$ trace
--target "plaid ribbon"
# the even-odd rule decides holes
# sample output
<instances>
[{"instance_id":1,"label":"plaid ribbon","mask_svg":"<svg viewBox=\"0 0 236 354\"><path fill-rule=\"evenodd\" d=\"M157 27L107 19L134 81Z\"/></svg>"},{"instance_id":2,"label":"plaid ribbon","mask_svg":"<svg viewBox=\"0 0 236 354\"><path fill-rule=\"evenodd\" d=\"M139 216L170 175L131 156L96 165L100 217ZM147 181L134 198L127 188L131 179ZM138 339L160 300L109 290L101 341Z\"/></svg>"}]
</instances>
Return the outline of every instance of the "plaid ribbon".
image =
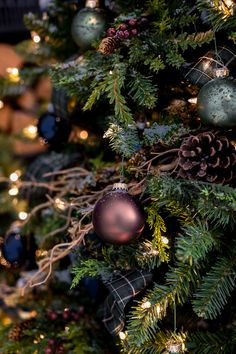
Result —
<instances>
[{"instance_id":1,"label":"plaid ribbon","mask_svg":"<svg viewBox=\"0 0 236 354\"><path fill-rule=\"evenodd\" d=\"M102 320L106 328L112 335L116 335L124 328L125 322L125 307L129 301L133 298L151 282L152 278L152 273L146 270L134 270L136 271L131 271L124 275L120 275L115 279L109 283L105 284L108 289L110 293L106 299L102 311Z\"/></svg>"}]
</instances>

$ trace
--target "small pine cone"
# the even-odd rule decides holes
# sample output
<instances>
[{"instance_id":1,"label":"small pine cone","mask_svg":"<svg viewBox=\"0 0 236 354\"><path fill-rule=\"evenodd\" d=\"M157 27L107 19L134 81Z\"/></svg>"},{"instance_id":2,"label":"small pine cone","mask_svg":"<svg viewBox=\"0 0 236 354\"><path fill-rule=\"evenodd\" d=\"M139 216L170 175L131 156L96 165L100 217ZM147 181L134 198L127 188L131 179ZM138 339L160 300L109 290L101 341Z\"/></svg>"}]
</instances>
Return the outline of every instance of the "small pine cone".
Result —
<instances>
[{"instance_id":1,"label":"small pine cone","mask_svg":"<svg viewBox=\"0 0 236 354\"><path fill-rule=\"evenodd\" d=\"M226 136L218 136L210 132L204 132L195 136L191 136L185 139L182 144L179 151L179 177L213 183L218 183L225 184L230 182L236 175L236 151L229 141Z\"/></svg>"},{"instance_id":2,"label":"small pine cone","mask_svg":"<svg viewBox=\"0 0 236 354\"><path fill-rule=\"evenodd\" d=\"M113 54L115 50L116 49L118 48L120 41L118 38L114 37L105 37L101 42L99 46L98 51L106 55Z\"/></svg>"},{"instance_id":3,"label":"small pine cone","mask_svg":"<svg viewBox=\"0 0 236 354\"><path fill-rule=\"evenodd\" d=\"M30 327L32 321L30 320L26 320L19 323L14 324L12 328L10 330L8 334L8 336L9 340L16 341L17 341L21 340L24 335L24 331Z\"/></svg>"}]
</instances>

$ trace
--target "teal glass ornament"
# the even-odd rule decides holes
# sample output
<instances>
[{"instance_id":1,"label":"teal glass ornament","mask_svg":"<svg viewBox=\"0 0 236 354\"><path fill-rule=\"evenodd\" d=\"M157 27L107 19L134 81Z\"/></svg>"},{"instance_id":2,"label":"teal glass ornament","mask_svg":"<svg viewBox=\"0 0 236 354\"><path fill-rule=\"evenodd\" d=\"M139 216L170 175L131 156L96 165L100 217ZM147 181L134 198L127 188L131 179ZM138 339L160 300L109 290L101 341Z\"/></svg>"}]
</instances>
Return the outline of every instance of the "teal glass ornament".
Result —
<instances>
[{"instance_id":1,"label":"teal glass ornament","mask_svg":"<svg viewBox=\"0 0 236 354\"><path fill-rule=\"evenodd\" d=\"M220 128L232 128L236 126L236 81L228 77L220 77L210 81L205 85L201 89L198 96L197 103L198 113L201 119L204 124L209 125Z\"/></svg>"},{"instance_id":2,"label":"teal glass ornament","mask_svg":"<svg viewBox=\"0 0 236 354\"><path fill-rule=\"evenodd\" d=\"M72 23L71 31L72 37L75 42L81 49L85 50L90 48L93 42L99 39L105 30L106 26L106 15L104 11L99 8L99 2L96 0L87 0L84 9L80 10L75 16Z\"/></svg>"}]
</instances>

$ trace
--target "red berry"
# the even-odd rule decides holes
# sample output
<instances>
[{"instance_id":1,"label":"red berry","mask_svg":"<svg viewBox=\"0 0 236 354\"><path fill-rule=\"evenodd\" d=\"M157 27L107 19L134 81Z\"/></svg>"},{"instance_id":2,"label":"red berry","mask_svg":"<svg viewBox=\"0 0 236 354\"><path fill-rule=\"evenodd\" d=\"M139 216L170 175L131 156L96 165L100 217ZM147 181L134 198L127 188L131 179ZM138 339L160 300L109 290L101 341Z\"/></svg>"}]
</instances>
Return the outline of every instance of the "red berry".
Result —
<instances>
[{"instance_id":1,"label":"red berry","mask_svg":"<svg viewBox=\"0 0 236 354\"><path fill-rule=\"evenodd\" d=\"M49 348L45 348L44 352L46 353L44 354L52 354L53 352L53 350L52 349L48 347Z\"/></svg>"},{"instance_id":2,"label":"red berry","mask_svg":"<svg viewBox=\"0 0 236 354\"><path fill-rule=\"evenodd\" d=\"M56 353L59 354L64 354L65 352L64 346L62 345L61 345L57 348Z\"/></svg>"},{"instance_id":3,"label":"red berry","mask_svg":"<svg viewBox=\"0 0 236 354\"><path fill-rule=\"evenodd\" d=\"M50 347L54 347L56 344L56 340L52 338L51 338L48 340L48 344Z\"/></svg>"},{"instance_id":4,"label":"red berry","mask_svg":"<svg viewBox=\"0 0 236 354\"><path fill-rule=\"evenodd\" d=\"M123 31L117 31L117 37L120 39L124 39L125 36Z\"/></svg>"},{"instance_id":5,"label":"red berry","mask_svg":"<svg viewBox=\"0 0 236 354\"><path fill-rule=\"evenodd\" d=\"M137 24L137 19L130 19L128 23L131 27L135 27Z\"/></svg>"},{"instance_id":6,"label":"red berry","mask_svg":"<svg viewBox=\"0 0 236 354\"><path fill-rule=\"evenodd\" d=\"M125 39L129 38L130 34L131 33L127 30L125 30L124 33L124 37Z\"/></svg>"},{"instance_id":7,"label":"red berry","mask_svg":"<svg viewBox=\"0 0 236 354\"><path fill-rule=\"evenodd\" d=\"M115 36L116 32L116 29L114 28L109 28L107 31L107 35L111 37Z\"/></svg>"},{"instance_id":8,"label":"red berry","mask_svg":"<svg viewBox=\"0 0 236 354\"><path fill-rule=\"evenodd\" d=\"M79 306L78 309L78 313L81 315L83 315L85 311L84 306Z\"/></svg>"},{"instance_id":9,"label":"red berry","mask_svg":"<svg viewBox=\"0 0 236 354\"><path fill-rule=\"evenodd\" d=\"M72 313L72 318L76 321L78 321L80 319L81 315L79 313L75 312Z\"/></svg>"},{"instance_id":10,"label":"red berry","mask_svg":"<svg viewBox=\"0 0 236 354\"><path fill-rule=\"evenodd\" d=\"M62 316L65 321L68 321L69 320L71 316L69 312L68 311L64 311L66 312L63 312Z\"/></svg>"},{"instance_id":11,"label":"red berry","mask_svg":"<svg viewBox=\"0 0 236 354\"><path fill-rule=\"evenodd\" d=\"M127 25L122 23L122 24L119 25L118 29L122 31L123 31L127 30L128 26Z\"/></svg>"},{"instance_id":12,"label":"red berry","mask_svg":"<svg viewBox=\"0 0 236 354\"><path fill-rule=\"evenodd\" d=\"M138 30L136 29L132 29L131 32L132 35L136 36L138 34Z\"/></svg>"},{"instance_id":13,"label":"red berry","mask_svg":"<svg viewBox=\"0 0 236 354\"><path fill-rule=\"evenodd\" d=\"M49 314L49 319L53 321L55 321L58 317L58 316L57 312L53 311L52 310Z\"/></svg>"}]
</instances>

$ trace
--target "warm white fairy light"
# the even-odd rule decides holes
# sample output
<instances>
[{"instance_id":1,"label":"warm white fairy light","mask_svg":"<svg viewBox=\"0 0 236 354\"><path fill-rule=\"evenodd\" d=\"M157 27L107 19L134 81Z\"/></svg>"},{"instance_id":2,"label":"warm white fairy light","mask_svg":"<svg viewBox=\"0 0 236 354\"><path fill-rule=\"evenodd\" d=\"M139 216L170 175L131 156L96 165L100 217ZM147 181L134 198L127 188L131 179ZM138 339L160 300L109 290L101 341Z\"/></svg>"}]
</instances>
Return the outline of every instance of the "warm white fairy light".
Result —
<instances>
[{"instance_id":1,"label":"warm white fairy light","mask_svg":"<svg viewBox=\"0 0 236 354\"><path fill-rule=\"evenodd\" d=\"M24 128L23 129L23 135L27 138L31 139L35 139L37 136L37 126L33 125L30 125Z\"/></svg>"},{"instance_id":2,"label":"warm white fairy light","mask_svg":"<svg viewBox=\"0 0 236 354\"><path fill-rule=\"evenodd\" d=\"M68 207L67 206L66 202L59 198L56 198L55 201L55 207L60 210L64 210Z\"/></svg>"},{"instance_id":3,"label":"warm white fairy light","mask_svg":"<svg viewBox=\"0 0 236 354\"><path fill-rule=\"evenodd\" d=\"M6 70L6 71L8 75L9 80L13 82L18 82L20 79L19 75L19 71L18 68L14 67L8 67Z\"/></svg>"},{"instance_id":4,"label":"warm white fairy light","mask_svg":"<svg viewBox=\"0 0 236 354\"><path fill-rule=\"evenodd\" d=\"M82 130L79 135L79 136L82 140L86 140L88 137L88 132L86 130Z\"/></svg>"},{"instance_id":5,"label":"warm white fairy light","mask_svg":"<svg viewBox=\"0 0 236 354\"><path fill-rule=\"evenodd\" d=\"M157 315L158 316L159 316L161 312L161 308L160 304L156 304L155 307L155 311Z\"/></svg>"},{"instance_id":6,"label":"warm white fairy light","mask_svg":"<svg viewBox=\"0 0 236 354\"><path fill-rule=\"evenodd\" d=\"M195 97L188 99L188 102L193 104L197 104L197 97Z\"/></svg>"},{"instance_id":7,"label":"warm white fairy light","mask_svg":"<svg viewBox=\"0 0 236 354\"><path fill-rule=\"evenodd\" d=\"M12 182L16 182L19 178L19 176L16 172L12 172L14 173L11 173L9 177Z\"/></svg>"},{"instance_id":8,"label":"warm white fairy light","mask_svg":"<svg viewBox=\"0 0 236 354\"><path fill-rule=\"evenodd\" d=\"M28 215L29 214L23 211L22 211L18 213L18 216L21 221L22 219L22 221L27 219Z\"/></svg>"},{"instance_id":9,"label":"warm white fairy light","mask_svg":"<svg viewBox=\"0 0 236 354\"><path fill-rule=\"evenodd\" d=\"M40 36L35 32L33 32L35 31L31 32L31 36L33 41L35 42L33 43L37 43L36 44L40 42L41 40Z\"/></svg>"},{"instance_id":10,"label":"warm white fairy light","mask_svg":"<svg viewBox=\"0 0 236 354\"><path fill-rule=\"evenodd\" d=\"M125 340L127 337L128 333L126 332L121 332L123 331L119 332L119 337L121 340Z\"/></svg>"},{"instance_id":11,"label":"warm white fairy light","mask_svg":"<svg viewBox=\"0 0 236 354\"><path fill-rule=\"evenodd\" d=\"M4 106L4 104L2 100L0 100L0 108L1 110Z\"/></svg>"},{"instance_id":12,"label":"warm white fairy light","mask_svg":"<svg viewBox=\"0 0 236 354\"><path fill-rule=\"evenodd\" d=\"M167 237L163 236L160 238L162 239L162 243L167 244L169 243L169 239Z\"/></svg>"},{"instance_id":13,"label":"warm white fairy light","mask_svg":"<svg viewBox=\"0 0 236 354\"><path fill-rule=\"evenodd\" d=\"M13 186L13 187L9 189L8 194L11 196L15 196L19 193L19 189L15 186Z\"/></svg>"},{"instance_id":14,"label":"warm white fairy light","mask_svg":"<svg viewBox=\"0 0 236 354\"><path fill-rule=\"evenodd\" d=\"M145 302L140 306L144 309L147 309L151 307L152 305L150 301L147 301Z\"/></svg>"}]
</instances>

